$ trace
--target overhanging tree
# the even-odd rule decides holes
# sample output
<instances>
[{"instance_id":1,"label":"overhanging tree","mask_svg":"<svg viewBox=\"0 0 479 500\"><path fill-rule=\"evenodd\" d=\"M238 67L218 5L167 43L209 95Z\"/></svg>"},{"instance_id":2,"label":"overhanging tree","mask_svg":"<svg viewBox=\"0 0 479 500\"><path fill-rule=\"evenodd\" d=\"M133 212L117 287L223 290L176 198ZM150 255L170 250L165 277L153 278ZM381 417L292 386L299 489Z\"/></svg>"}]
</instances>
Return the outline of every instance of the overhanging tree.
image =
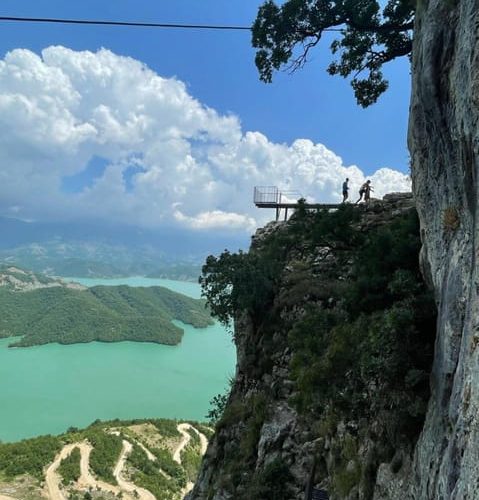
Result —
<instances>
[{"instance_id":1,"label":"overhanging tree","mask_svg":"<svg viewBox=\"0 0 479 500\"><path fill-rule=\"evenodd\" d=\"M331 52L339 57L328 66L328 73L350 78L358 104L366 107L376 102L378 98L389 87L382 71L383 64L402 56L408 56L412 49L412 31L414 22L415 4L412 0L389 0L383 9L376 0L289 0L279 6L272 0L267 0L259 9L252 31L252 43L257 50L256 63L262 81L271 82L275 71L284 68L294 71L305 64L311 49L317 46L326 31L337 30L339 36L331 44Z\"/></svg>"}]
</instances>

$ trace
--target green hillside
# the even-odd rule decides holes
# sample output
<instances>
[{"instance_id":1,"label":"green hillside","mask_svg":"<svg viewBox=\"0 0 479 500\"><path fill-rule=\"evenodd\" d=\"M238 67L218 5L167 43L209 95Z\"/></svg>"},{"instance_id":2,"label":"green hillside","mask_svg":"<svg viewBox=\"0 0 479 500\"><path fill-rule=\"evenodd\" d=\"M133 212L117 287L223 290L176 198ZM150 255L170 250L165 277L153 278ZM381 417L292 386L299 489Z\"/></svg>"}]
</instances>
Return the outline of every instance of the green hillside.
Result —
<instances>
[{"instance_id":1,"label":"green hillside","mask_svg":"<svg viewBox=\"0 0 479 500\"><path fill-rule=\"evenodd\" d=\"M14 341L10 346L22 347L55 342L63 344L81 343L95 341L111 342L127 340L175 345L181 342L183 330L171 322L178 320L202 329L213 322L202 300L193 299L161 287L132 288L127 286L98 286L83 290L60 285L55 280L50 287L42 287L24 291L17 291L8 286L0 286L0 337L22 337Z\"/></svg>"},{"instance_id":2,"label":"green hillside","mask_svg":"<svg viewBox=\"0 0 479 500\"><path fill-rule=\"evenodd\" d=\"M75 500L94 499L113 500L119 498L131 498L127 493L133 488L161 500L180 500L185 496L188 481L195 482L207 439L212 437L212 429L198 422L183 422L161 419L146 419L126 421L117 420L105 422L97 421L85 429L70 428L67 432L58 436L41 436L14 443L0 443L0 494L16 500L37 500L58 498L56 492L60 489L63 496ZM81 469L81 459L86 463L86 469L90 475L89 487L85 488L85 469ZM118 476L114 468L120 471L122 484L118 484ZM189 435L188 442L183 442L184 435ZM129 483L130 488L125 489L124 483Z\"/></svg>"}]
</instances>

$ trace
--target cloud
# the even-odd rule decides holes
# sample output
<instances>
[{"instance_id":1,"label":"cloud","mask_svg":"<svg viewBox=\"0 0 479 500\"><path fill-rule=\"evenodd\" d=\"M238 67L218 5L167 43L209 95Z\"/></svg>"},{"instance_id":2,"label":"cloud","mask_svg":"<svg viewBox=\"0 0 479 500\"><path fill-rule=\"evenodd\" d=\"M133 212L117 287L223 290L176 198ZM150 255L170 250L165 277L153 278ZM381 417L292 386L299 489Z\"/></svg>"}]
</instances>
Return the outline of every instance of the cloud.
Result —
<instances>
[{"instance_id":1,"label":"cloud","mask_svg":"<svg viewBox=\"0 0 479 500\"><path fill-rule=\"evenodd\" d=\"M243 131L238 116L220 114L192 97L184 83L174 78L163 78L137 60L116 55L107 50L77 52L60 46L45 48L40 56L28 50L18 49L8 53L0 64L0 213L16 213L23 218L44 219L90 217L151 227L176 225L199 229L225 228L249 231L272 215L253 207L252 194L254 185L276 185L285 190L295 190L310 200L330 202L340 200L340 186L345 177L349 177L352 188L356 190L365 179L364 173L356 166L344 166L340 157L322 145L301 138L290 144L276 144L259 132ZM405 174L383 167L370 176L377 196L393 191L410 190L410 182ZM86 179L94 161L100 159L103 166L100 175ZM65 179L85 180L85 184L65 191Z\"/></svg>"},{"instance_id":2,"label":"cloud","mask_svg":"<svg viewBox=\"0 0 479 500\"><path fill-rule=\"evenodd\" d=\"M256 226L256 220L250 217L240 214L228 212L224 212L220 210L216 210L208 212L202 212L193 217L186 216L179 210L175 210L174 215L176 220L194 229L213 229L218 227L229 228L233 230L242 229L254 230Z\"/></svg>"}]
</instances>

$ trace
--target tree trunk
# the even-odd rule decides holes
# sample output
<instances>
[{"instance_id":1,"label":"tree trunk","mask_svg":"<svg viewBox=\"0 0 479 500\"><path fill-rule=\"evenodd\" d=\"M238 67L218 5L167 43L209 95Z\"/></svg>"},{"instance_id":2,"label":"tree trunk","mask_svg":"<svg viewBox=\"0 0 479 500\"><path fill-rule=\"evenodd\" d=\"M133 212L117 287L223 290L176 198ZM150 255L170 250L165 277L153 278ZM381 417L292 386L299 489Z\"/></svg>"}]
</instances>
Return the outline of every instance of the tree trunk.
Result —
<instances>
[{"instance_id":1,"label":"tree trunk","mask_svg":"<svg viewBox=\"0 0 479 500\"><path fill-rule=\"evenodd\" d=\"M421 221L423 245L422 258L423 269L434 287L439 310L438 333L433 371L431 379L432 395L424 428L417 446L407 494L401 498L458 500L479 499L479 312L477 256L477 182L479 146L478 136L479 100L479 0L418 0L413 57L413 85L410 114L409 141L412 163L413 188Z\"/></svg>"}]
</instances>

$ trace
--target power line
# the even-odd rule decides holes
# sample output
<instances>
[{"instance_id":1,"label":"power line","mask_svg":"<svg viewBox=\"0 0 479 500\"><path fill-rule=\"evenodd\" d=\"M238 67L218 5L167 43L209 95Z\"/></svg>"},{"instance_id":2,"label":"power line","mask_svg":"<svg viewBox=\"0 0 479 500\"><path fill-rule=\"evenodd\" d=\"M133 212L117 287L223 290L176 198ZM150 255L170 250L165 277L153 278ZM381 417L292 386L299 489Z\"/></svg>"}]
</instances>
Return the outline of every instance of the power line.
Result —
<instances>
[{"instance_id":1,"label":"power line","mask_svg":"<svg viewBox=\"0 0 479 500\"><path fill-rule=\"evenodd\" d=\"M39 23L71 24L78 25L114 26L127 27L146 27L168 29L182 29L205 30L232 31L251 31L253 27L234 25L219 25L197 24L169 23L141 22L105 20L75 19L53 18L18 17L9 16L0 16L0 22L16 22ZM338 32L343 31L339 28L326 28L321 31L333 31Z\"/></svg>"},{"instance_id":2,"label":"power line","mask_svg":"<svg viewBox=\"0 0 479 500\"><path fill-rule=\"evenodd\" d=\"M178 29L220 30L251 31L251 27L244 26L224 25L183 24L181 23L165 23L143 22L118 21L108 20L65 19L57 18L11 17L13 16L0 16L0 21L22 22L37 23L75 24L80 25L93 25L116 26L141 27L163 28Z\"/></svg>"}]
</instances>

